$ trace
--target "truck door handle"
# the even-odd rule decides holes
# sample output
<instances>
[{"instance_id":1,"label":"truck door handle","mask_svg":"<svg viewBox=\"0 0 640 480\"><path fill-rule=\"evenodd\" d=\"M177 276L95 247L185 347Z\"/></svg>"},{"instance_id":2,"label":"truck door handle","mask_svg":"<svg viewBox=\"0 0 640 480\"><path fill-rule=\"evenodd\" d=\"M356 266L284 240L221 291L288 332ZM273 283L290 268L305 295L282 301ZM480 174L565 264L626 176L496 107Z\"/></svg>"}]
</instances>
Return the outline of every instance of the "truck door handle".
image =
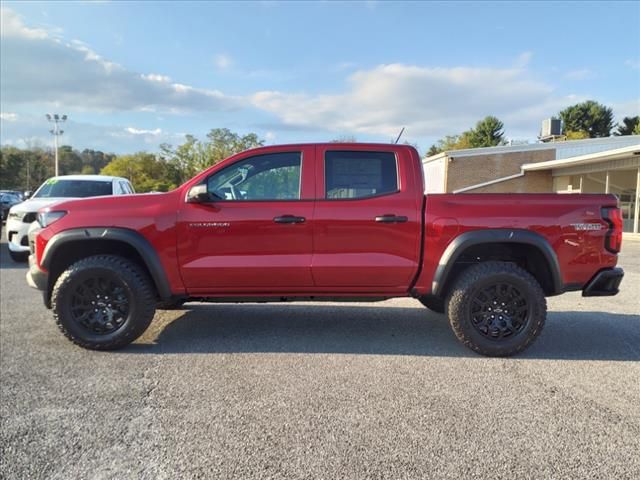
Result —
<instances>
[{"instance_id":1,"label":"truck door handle","mask_svg":"<svg viewBox=\"0 0 640 480\"><path fill-rule=\"evenodd\" d=\"M282 215L284 216L279 216L274 218L273 220L275 223L286 224L290 224L303 223L307 220L306 219L305 217L296 216L292 215Z\"/></svg>"},{"instance_id":2,"label":"truck door handle","mask_svg":"<svg viewBox=\"0 0 640 480\"><path fill-rule=\"evenodd\" d=\"M398 216L394 214L384 214L386 215L377 216L375 217L375 221L381 223L404 223L408 221L408 217L406 216Z\"/></svg>"}]
</instances>

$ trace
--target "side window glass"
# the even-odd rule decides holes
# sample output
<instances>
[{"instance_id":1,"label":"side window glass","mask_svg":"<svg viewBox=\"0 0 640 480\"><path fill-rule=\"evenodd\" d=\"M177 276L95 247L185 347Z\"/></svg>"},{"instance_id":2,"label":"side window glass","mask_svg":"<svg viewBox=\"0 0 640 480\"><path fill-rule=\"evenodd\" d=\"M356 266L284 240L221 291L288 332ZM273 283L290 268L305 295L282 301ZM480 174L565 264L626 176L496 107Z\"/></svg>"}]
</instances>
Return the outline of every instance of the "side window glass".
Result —
<instances>
[{"instance_id":1,"label":"side window glass","mask_svg":"<svg viewBox=\"0 0 640 480\"><path fill-rule=\"evenodd\" d=\"M327 151L325 155L325 199L348 199L369 197L398 191L398 181L396 156L393 152L336 151Z\"/></svg>"},{"instance_id":2,"label":"side window glass","mask_svg":"<svg viewBox=\"0 0 640 480\"><path fill-rule=\"evenodd\" d=\"M242 201L287 200L300 200L301 152L282 152L277 153L254 156L235 163L208 178L207 183L208 192L223 200Z\"/></svg>"}]
</instances>

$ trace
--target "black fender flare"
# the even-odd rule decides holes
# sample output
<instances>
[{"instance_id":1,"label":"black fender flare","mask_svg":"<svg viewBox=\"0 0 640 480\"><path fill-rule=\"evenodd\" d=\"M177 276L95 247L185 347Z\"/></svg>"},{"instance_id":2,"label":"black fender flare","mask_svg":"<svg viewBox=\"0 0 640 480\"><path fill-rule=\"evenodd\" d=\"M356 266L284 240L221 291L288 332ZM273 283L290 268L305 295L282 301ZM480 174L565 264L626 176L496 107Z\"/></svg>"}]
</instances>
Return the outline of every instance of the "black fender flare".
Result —
<instances>
[{"instance_id":1,"label":"black fender flare","mask_svg":"<svg viewBox=\"0 0 640 480\"><path fill-rule=\"evenodd\" d=\"M171 298L171 291L166 273L156 251L148 240L138 232L126 228L108 227L91 227L65 230L56 234L48 241L42 256L41 265L48 270L57 250L63 245L73 242L80 242L100 240L111 240L125 243L133 247L143 260L157 289L159 297L164 300Z\"/></svg>"},{"instance_id":2,"label":"black fender flare","mask_svg":"<svg viewBox=\"0 0 640 480\"><path fill-rule=\"evenodd\" d=\"M563 293L563 285L559 263L556 253L548 241L542 235L528 230L514 229L484 229L466 232L454 238L449 244L441 257L432 282L432 294L438 296L443 295L443 290L455 262L462 253L470 247L481 244L502 243L513 243L530 245L535 247L541 252L547 263L550 272L553 285L553 294Z\"/></svg>"}]
</instances>

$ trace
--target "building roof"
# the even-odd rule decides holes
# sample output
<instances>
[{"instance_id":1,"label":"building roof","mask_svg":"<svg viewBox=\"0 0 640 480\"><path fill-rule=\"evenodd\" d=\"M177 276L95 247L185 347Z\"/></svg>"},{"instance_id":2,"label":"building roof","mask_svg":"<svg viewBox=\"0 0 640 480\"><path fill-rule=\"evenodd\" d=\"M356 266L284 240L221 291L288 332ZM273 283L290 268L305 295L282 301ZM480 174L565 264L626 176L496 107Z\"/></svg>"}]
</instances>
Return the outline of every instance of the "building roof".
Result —
<instances>
[{"instance_id":1,"label":"building roof","mask_svg":"<svg viewBox=\"0 0 640 480\"><path fill-rule=\"evenodd\" d=\"M627 136L616 136L588 139L518 145L512 145L456 150L449 150L423 159L423 164L446 157L455 158L470 157L482 155L492 155L552 149L556 149L556 159L570 158L587 154L621 148L627 146L640 144L640 135L631 135Z\"/></svg>"},{"instance_id":2,"label":"building roof","mask_svg":"<svg viewBox=\"0 0 640 480\"><path fill-rule=\"evenodd\" d=\"M617 160L623 158L627 158L632 155L636 155L640 156L640 136L635 136L637 140L637 144L628 146L571 157L542 162L525 164L521 167L523 171L550 170L549 169L568 167L612 160Z\"/></svg>"}]
</instances>

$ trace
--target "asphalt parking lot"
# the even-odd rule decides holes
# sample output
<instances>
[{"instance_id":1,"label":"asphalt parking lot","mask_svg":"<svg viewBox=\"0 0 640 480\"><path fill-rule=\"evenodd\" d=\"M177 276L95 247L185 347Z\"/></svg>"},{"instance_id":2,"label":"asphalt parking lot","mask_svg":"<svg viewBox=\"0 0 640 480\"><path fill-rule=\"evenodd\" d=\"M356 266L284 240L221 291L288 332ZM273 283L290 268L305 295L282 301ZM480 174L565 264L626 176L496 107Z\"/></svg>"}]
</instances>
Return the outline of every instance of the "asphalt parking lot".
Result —
<instances>
[{"instance_id":1,"label":"asphalt parking lot","mask_svg":"<svg viewBox=\"0 0 640 480\"><path fill-rule=\"evenodd\" d=\"M540 339L526 353L512 359L483 359L458 344L444 317L430 312L413 300L404 299L375 304L190 305L186 311L158 313L150 330L136 344L116 353L89 352L73 346L56 329L50 312L43 307L40 294L25 285L25 267L11 262L2 243L0 262L0 457L2 478L327 478L640 478L640 271L640 240L625 240L620 262L627 274L618 297L586 299L575 293L549 299L549 319Z\"/></svg>"}]
</instances>

